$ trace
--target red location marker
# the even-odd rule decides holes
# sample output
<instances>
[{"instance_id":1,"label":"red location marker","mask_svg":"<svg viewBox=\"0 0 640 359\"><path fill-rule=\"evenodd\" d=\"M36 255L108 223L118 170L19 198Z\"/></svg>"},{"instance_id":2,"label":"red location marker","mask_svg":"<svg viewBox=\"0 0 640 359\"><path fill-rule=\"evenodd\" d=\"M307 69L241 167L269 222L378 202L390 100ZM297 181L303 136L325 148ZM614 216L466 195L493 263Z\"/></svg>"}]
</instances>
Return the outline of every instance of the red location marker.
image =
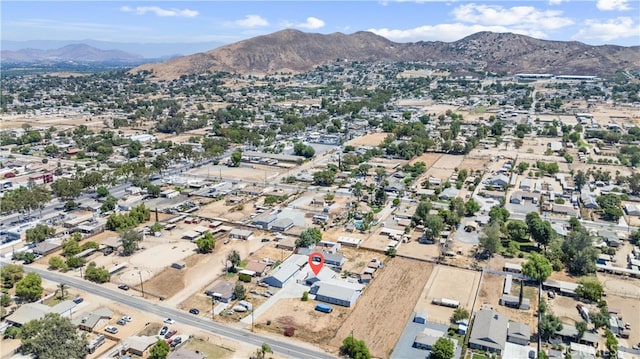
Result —
<instances>
[{"instance_id":1,"label":"red location marker","mask_svg":"<svg viewBox=\"0 0 640 359\"><path fill-rule=\"evenodd\" d=\"M325 260L323 254L319 252L314 252L309 255L308 260L309 265L316 276L320 272L324 264Z\"/></svg>"}]
</instances>

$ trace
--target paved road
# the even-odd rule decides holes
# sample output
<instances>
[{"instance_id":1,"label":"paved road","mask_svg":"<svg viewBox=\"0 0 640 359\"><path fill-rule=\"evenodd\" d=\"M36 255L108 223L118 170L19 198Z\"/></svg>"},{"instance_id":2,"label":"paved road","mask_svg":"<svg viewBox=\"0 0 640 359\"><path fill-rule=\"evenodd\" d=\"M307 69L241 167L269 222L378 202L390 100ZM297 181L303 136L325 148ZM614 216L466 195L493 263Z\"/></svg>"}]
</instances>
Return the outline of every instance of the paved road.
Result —
<instances>
[{"instance_id":1,"label":"paved road","mask_svg":"<svg viewBox=\"0 0 640 359\"><path fill-rule=\"evenodd\" d=\"M210 321L210 320L144 300L138 297L132 296L83 280L71 277L64 277L59 274L36 268L25 267L26 272L34 272L38 274L44 279L59 283L63 282L71 287L81 290L130 307L134 309L157 315L161 317L170 317L178 322L240 342L258 347L266 343L277 353L295 358L307 359L336 358L330 354L296 344L254 334L245 330Z\"/></svg>"}]
</instances>

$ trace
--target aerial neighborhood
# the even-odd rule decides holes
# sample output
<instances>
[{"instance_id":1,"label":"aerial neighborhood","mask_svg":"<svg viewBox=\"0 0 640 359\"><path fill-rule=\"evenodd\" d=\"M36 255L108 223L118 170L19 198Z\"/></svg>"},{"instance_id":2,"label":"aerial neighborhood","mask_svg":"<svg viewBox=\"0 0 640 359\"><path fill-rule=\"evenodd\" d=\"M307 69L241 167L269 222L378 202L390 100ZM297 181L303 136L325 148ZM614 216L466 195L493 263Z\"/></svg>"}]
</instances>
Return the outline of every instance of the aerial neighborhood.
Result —
<instances>
[{"instance_id":1,"label":"aerial neighborhood","mask_svg":"<svg viewBox=\"0 0 640 359\"><path fill-rule=\"evenodd\" d=\"M338 59L304 72L283 71L259 75L226 71L171 76L149 67L74 75L19 72L3 77L0 119L0 258L2 265L1 358L47 358L44 335L57 335L75 348L68 358L436 358L640 358L640 74L629 71L573 74L499 73L453 63L366 61Z\"/></svg>"}]
</instances>

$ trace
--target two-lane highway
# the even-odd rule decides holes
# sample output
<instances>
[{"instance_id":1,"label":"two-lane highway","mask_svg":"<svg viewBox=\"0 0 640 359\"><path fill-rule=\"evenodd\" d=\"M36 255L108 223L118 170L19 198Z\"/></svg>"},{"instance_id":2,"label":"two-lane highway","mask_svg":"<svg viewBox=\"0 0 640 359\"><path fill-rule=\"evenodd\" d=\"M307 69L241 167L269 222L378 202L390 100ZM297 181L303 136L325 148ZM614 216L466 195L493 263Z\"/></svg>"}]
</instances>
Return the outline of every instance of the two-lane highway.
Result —
<instances>
[{"instance_id":1,"label":"two-lane highway","mask_svg":"<svg viewBox=\"0 0 640 359\"><path fill-rule=\"evenodd\" d=\"M178 322L243 343L259 347L264 343L268 344L275 352L294 358L308 359L325 358L336 358L328 353L287 341L283 341L255 334L242 329L232 327L184 312L147 301L138 297L132 296L77 278L69 277L41 269L26 266L24 271L37 273L44 279L59 283L64 283L72 287L132 308L138 310L164 317L168 317L174 319Z\"/></svg>"}]
</instances>

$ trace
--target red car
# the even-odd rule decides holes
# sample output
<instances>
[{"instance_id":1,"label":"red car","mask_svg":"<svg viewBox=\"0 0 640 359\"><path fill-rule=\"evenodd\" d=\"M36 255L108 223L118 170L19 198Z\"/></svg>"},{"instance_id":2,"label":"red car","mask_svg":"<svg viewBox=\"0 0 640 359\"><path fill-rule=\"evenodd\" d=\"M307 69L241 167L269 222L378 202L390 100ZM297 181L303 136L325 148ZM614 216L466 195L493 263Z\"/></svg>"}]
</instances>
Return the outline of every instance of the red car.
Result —
<instances>
[{"instance_id":1,"label":"red car","mask_svg":"<svg viewBox=\"0 0 640 359\"><path fill-rule=\"evenodd\" d=\"M169 331L164 335L165 339L169 339L170 338L177 333L177 330L173 329Z\"/></svg>"}]
</instances>

